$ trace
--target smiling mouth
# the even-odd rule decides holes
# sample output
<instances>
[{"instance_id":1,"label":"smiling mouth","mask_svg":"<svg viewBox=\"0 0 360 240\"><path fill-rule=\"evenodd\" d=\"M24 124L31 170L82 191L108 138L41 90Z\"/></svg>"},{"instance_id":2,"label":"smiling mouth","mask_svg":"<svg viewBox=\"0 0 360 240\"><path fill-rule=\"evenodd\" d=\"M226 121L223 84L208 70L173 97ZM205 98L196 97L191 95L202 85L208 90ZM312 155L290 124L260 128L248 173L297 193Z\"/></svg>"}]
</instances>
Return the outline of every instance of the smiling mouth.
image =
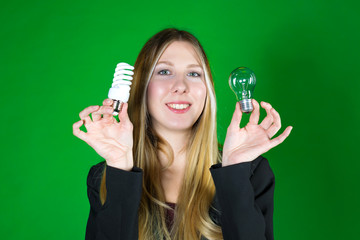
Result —
<instances>
[{"instance_id":1,"label":"smiling mouth","mask_svg":"<svg viewBox=\"0 0 360 240\"><path fill-rule=\"evenodd\" d=\"M183 110L189 108L190 104L166 104L167 106L173 109L179 110Z\"/></svg>"}]
</instances>

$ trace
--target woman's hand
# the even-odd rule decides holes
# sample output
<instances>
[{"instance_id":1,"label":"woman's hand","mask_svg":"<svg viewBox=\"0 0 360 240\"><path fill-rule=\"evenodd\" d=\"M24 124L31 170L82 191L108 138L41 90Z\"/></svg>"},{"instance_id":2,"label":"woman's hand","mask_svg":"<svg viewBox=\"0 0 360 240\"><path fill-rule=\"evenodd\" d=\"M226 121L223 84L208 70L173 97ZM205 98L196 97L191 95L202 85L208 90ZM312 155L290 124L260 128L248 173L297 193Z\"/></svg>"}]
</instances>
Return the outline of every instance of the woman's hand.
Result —
<instances>
[{"instance_id":1,"label":"woman's hand","mask_svg":"<svg viewBox=\"0 0 360 240\"><path fill-rule=\"evenodd\" d=\"M260 155L283 142L289 135L292 129L292 126L287 127L282 134L275 138L271 139L279 130L281 127L281 123L280 116L274 108L269 103L261 102L262 107L267 111L267 115L262 122L258 125L259 118L260 114L258 102L253 98L252 102L254 109L250 116L249 123L243 128L239 128L242 116L239 103L236 104L236 108L230 124L228 128L223 150L222 166L226 166L243 162L248 162L254 160Z\"/></svg>"},{"instance_id":2,"label":"woman's hand","mask_svg":"<svg viewBox=\"0 0 360 240\"><path fill-rule=\"evenodd\" d=\"M125 170L131 170L133 166L133 156L132 152L133 142L133 126L129 119L127 112L127 103L125 103L119 115L119 123L112 115L113 110L112 106L113 100L109 99L105 99L102 106L89 106L79 113L81 120L73 124L73 134L87 143L102 157L106 160L107 165ZM81 131L80 128L83 124L85 125L87 132ZM92 115L92 119L90 118L90 114Z\"/></svg>"}]
</instances>

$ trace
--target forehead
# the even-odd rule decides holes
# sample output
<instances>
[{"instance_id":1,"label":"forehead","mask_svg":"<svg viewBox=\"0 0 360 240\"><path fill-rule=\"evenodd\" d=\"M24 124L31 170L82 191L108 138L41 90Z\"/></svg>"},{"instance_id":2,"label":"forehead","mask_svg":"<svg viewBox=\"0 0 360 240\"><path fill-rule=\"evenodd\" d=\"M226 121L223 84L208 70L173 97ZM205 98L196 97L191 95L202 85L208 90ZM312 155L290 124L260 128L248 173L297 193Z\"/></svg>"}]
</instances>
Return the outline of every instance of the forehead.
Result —
<instances>
[{"instance_id":1,"label":"forehead","mask_svg":"<svg viewBox=\"0 0 360 240\"><path fill-rule=\"evenodd\" d=\"M172 62L185 61L189 63L196 63L200 65L200 59L193 46L193 45L187 42L181 41L175 41L168 46L163 53L160 58L159 61L168 61Z\"/></svg>"}]
</instances>

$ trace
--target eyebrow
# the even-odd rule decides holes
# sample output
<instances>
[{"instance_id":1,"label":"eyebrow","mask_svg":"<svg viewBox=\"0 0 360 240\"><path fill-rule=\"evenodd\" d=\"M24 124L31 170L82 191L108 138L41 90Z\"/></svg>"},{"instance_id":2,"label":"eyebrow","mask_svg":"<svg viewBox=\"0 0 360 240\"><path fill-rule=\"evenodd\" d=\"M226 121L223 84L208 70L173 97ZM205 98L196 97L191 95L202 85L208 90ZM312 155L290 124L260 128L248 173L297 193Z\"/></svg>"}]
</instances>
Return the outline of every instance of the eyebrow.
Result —
<instances>
[{"instance_id":1,"label":"eyebrow","mask_svg":"<svg viewBox=\"0 0 360 240\"><path fill-rule=\"evenodd\" d=\"M166 64L172 66L174 66L174 64L168 61L161 61L157 63L157 65L162 64Z\"/></svg>"},{"instance_id":2,"label":"eyebrow","mask_svg":"<svg viewBox=\"0 0 360 240\"><path fill-rule=\"evenodd\" d=\"M174 66L174 64L168 61L161 61L157 63L157 65L162 64L166 64L172 66ZM202 68L199 64L190 64L186 67L197 67Z\"/></svg>"}]
</instances>

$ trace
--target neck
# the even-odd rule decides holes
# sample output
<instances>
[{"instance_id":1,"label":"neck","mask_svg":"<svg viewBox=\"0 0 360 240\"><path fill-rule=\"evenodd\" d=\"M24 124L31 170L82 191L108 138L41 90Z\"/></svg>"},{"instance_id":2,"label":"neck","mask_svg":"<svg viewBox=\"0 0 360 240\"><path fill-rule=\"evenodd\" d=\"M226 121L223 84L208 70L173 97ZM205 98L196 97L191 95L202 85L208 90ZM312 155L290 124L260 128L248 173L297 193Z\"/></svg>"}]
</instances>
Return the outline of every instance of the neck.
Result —
<instances>
[{"instance_id":1,"label":"neck","mask_svg":"<svg viewBox=\"0 0 360 240\"><path fill-rule=\"evenodd\" d=\"M174 158L172 164L164 170L162 171L161 178L162 185L165 193L166 201L168 202L177 203L178 195L180 191L182 184L186 166L186 157L187 151L186 146L191 132L183 132L165 131L157 132L163 139L167 141L172 149L174 154ZM164 154L160 152L159 156L162 166L166 167L169 163L169 159Z\"/></svg>"},{"instance_id":2,"label":"neck","mask_svg":"<svg viewBox=\"0 0 360 240\"><path fill-rule=\"evenodd\" d=\"M188 140L189 139L191 130L185 131L181 131L161 130L157 130L156 128L156 133L162 137L160 138L162 138L168 142L172 149L174 153L174 157L176 158L176 156L182 152L186 151L185 147L186 147Z\"/></svg>"}]
</instances>

